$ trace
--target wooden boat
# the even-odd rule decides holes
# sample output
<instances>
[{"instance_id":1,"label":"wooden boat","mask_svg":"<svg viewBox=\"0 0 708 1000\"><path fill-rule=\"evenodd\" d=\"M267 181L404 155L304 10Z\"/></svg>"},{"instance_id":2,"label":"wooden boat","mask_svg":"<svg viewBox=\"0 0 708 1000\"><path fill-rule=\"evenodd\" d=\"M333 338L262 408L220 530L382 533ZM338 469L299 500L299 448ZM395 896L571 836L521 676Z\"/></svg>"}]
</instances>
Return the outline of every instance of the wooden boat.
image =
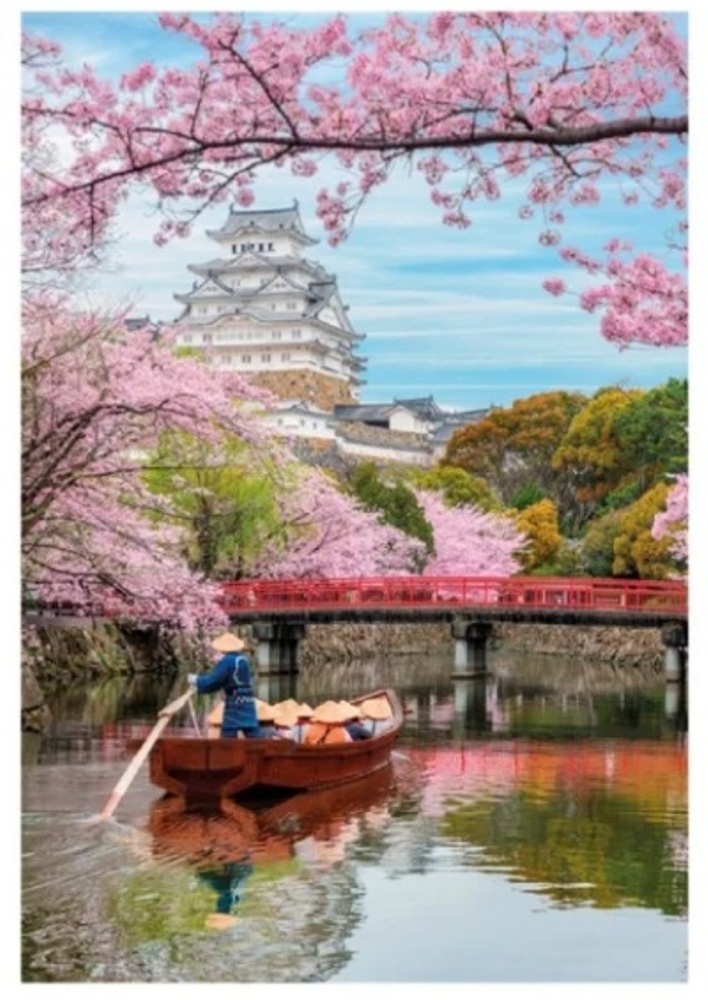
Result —
<instances>
[{"instance_id":1,"label":"wooden boat","mask_svg":"<svg viewBox=\"0 0 708 1000\"><path fill-rule=\"evenodd\" d=\"M391 717L384 725L377 723L371 738L346 743L307 745L288 739L263 739L207 738L185 733L160 736L150 751L149 764L151 782L170 793L191 801L228 799L247 791L285 794L329 788L370 774L389 763L393 744L400 731L403 719L402 707L395 693L388 688L349 700L354 706L375 698L386 698L391 710ZM130 749L138 749L140 743L135 740Z\"/></svg>"}]
</instances>

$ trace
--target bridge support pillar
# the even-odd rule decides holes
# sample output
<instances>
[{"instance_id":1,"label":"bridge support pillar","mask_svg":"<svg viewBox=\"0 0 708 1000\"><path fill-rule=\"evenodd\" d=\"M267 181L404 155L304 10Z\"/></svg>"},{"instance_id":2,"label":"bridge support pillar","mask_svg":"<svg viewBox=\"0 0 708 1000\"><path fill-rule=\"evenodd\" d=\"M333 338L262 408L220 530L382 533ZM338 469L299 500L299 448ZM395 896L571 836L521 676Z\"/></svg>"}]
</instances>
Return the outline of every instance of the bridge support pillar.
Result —
<instances>
[{"instance_id":1,"label":"bridge support pillar","mask_svg":"<svg viewBox=\"0 0 708 1000\"><path fill-rule=\"evenodd\" d=\"M687 661L688 635L688 628L686 623L675 623L663 626L661 633L665 649L664 655L665 677L666 682L682 682L685 677Z\"/></svg>"},{"instance_id":2,"label":"bridge support pillar","mask_svg":"<svg viewBox=\"0 0 708 1000\"><path fill-rule=\"evenodd\" d=\"M457 678L481 676L487 673L487 656L488 642L492 634L493 626L491 622L470 621L463 619L458 619L452 622L452 634L454 641L454 665L453 678Z\"/></svg>"},{"instance_id":3,"label":"bridge support pillar","mask_svg":"<svg viewBox=\"0 0 708 1000\"><path fill-rule=\"evenodd\" d=\"M254 641L256 645L256 662L260 674L296 674L298 670L298 646L305 633L305 623L274 623L254 623L252 631Z\"/></svg>"}]
</instances>

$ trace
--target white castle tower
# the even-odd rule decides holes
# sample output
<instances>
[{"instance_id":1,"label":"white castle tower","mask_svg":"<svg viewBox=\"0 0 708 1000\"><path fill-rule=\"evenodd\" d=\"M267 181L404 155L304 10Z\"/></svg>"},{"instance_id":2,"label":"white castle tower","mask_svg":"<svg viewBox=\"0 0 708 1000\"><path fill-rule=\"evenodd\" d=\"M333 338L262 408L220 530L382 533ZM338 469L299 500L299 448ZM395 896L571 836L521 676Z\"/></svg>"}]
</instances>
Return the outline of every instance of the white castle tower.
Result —
<instances>
[{"instance_id":1,"label":"white castle tower","mask_svg":"<svg viewBox=\"0 0 708 1000\"><path fill-rule=\"evenodd\" d=\"M257 211L231 210L222 228L206 234L218 244L218 257L203 263L188 266L197 277L190 292L173 296L185 306L177 321L177 343L203 352L212 365L237 370L284 399L299 399L329 411L336 405L356 402L366 359L355 357L354 350L364 336L355 332L339 293L336 277L302 255L304 249L318 242L305 233L296 201L291 208Z\"/></svg>"}]
</instances>

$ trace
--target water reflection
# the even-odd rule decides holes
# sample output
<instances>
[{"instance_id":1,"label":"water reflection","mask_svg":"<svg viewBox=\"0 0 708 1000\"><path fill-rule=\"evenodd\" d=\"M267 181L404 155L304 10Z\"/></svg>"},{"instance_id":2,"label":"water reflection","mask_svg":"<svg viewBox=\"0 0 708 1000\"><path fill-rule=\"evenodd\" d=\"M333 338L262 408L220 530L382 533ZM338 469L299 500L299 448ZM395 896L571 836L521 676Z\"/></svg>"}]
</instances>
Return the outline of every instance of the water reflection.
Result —
<instances>
[{"instance_id":1,"label":"water reflection","mask_svg":"<svg viewBox=\"0 0 708 1000\"><path fill-rule=\"evenodd\" d=\"M409 657L385 665L364 663L304 671L297 677L260 678L258 694L272 702L290 696L312 703L391 685L399 692L406 720L389 769L353 785L279 802L239 802L218 813L186 811L178 799L162 798L143 771L120 804L116 823L88 835L72 822L79 813L98 811L126 764L128 740L148 734L159 708L183 690L184 680L111 684L60 694L49 733L23 738L23 978L30 980L311 982L344 977L349 969L375 980L367 953L403 954L409 948L426 955L428 979L440 980L453 971L438 958L460 937L459 916L448 897L450 876L471 901L486 893L490 916L497 906L501 923L518 927L518 941L501 932L484 950L486 977L504 982L524 939L535 939L524 974L541 981L551 979L563 948L582 938L581 914L620 913L638 928L617 953L612 919L597 925L584 964L568 966L566 978L636 979L647 950L666 959L658 978L681 979L687 905L687 767L685 690L665 688L662 678L549 661L499 661L487 678L451 680L449 662ZM382 915L402 914L401 908L419 911L423 943L401 942L398 921ZM479 955L461 945L455 952L454 973L462 981L479 979ZM563 925L546 938L538 935L539 914L563 910ZM379 937L357 956L368 926L376 926Z\"/></svg>"},{"instance_id":2,"label":"water reflection","mask_svg":"<svg viewBox=\"0 0 708 1000\"><path fill-rule=\"evenodd\" d=\"M613 740L595 744L502 742L462 746L409 748L407 753L425 774L420 812L440 818L439 835L472 850L465 862L473 866L501 870L557 903L611 907L627 905L655 908L669 915L687 914L687 830L686 749L684 745Z\"/></svg>"},{"instance_id":3,"label":"water reflection","mask_svg":"<svg viewBox=\"0 0 708 1000\"><path fill-rule=\"evenodd\" d=\"M151 805L146 832L138 829L125 836L141 865L111 893L110 909L112 921L133 952L174 935L204 931L238 932L239 938L230 941L229 952L213 952L209 969L212 980L283 981L326 978L345 964L348 955L344 942L361 917L356 868L347 862L353 844L371 839L372 830L381 832L391 820L386 804L392 790L393 770L389 767L345 787L295 796L280 802L224 803L221 810L188 810L178 797L162 797ZM272 950L277 952L264 969L264 955ZM250 948L240 947L246 935Z\"/></svg>"}]
</instances>

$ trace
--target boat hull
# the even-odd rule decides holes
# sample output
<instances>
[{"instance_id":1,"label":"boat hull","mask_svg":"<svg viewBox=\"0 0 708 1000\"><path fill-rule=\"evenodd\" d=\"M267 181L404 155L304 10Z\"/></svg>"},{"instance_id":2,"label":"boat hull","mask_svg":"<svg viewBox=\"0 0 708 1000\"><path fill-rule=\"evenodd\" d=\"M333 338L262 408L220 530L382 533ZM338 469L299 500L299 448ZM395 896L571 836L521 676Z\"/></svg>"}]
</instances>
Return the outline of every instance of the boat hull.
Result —
<instances>
[{"instance_id":1,"label":"boat hull","mask_svg":"<svg viewBox=\"0 0 708 1000\"><path fill-rule=\"evenodd\" d=\"M385 695L391 704L393 719L390 727L368 739L339 744L304 745L287 739L270 739L202 738L194 736L167 735L160 738L149 753L150 782L170 793L191 800L230 799L245 791L292 792L318 790L349 782L375 772L389 763L392 747L402 725L402 709L394 692L386 690L363 696L367 698Z\"/></svg>"}]
</instances>

